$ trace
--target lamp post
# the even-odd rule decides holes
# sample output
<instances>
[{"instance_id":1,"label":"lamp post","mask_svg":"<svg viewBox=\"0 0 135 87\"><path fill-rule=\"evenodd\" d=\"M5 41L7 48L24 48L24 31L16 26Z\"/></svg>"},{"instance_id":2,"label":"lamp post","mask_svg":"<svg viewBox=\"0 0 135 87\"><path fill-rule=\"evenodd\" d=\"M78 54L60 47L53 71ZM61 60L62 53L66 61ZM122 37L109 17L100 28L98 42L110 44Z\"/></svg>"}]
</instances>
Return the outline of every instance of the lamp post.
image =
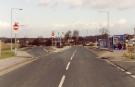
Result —
<instances>
[{"instance_id":1,"label":"lamp post","mask_svg":"<svg viewBox=\"0 0 135 87\"><path fill-rule=\"evenodd\" d=\"M110 12L108 11L101 11L99 12L106 13L107 17L107 25L108 35L109 33L110 25ZM110 48L109 39L109 35L108 36L108 41L107 42L108 48Z\"/></svg>"},{"instance_id":2,"label":"lamp post","mask_svg":"<svg viewBox=\"0 0 135 87\"><path fill-rule=\"evenodd\" d=\"M13 51L13 11L16 10L22 10L24 9L16 8L11 8L11 51Z\"/></svg>"},{"instance_id":3,"label":"lamp post","mask_svg":"<svg viewBox=\"0 0 135 87\"><path fill-rule=\"evenodd\" d=\"M109 32L110 26L110 12L108 11L101 11L99 12L106 13L107 17L107 28Z\"/></svg>"}]
</instances>

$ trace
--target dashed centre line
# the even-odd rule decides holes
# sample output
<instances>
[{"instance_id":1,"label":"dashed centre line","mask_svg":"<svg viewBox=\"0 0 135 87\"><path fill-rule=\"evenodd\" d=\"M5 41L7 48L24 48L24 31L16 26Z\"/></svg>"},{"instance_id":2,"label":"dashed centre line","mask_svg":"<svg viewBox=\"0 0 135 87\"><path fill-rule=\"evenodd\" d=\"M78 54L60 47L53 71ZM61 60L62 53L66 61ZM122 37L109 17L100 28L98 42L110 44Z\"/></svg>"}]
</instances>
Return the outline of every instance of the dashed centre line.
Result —
<instances>
[{"instance_id":1,"label":"dashed centre line","mask_svg":"<svg viewBox=\"0 0 135 87\"><path fill-rule=\"evenodd\" d=\"M135 78L135 75L131 75L132 78Z\"/></svg>"},{"instance_id":2,"label":"dashed centre line","mask_svg":"<svg viewBox=\"0 0 135 87\"><path fill-rule=\"evenodd\" d=\"M61 79L60 83L58 87L62 87L66 77L64 74Z\"/></svg>"},{"instance_id":3,"label":"dashed centre line","mask_svg":"<svg viewBox=\"0 0 135 87\"><path fill-rule=\"evenodd\" d=\"M73 60L73 58L72 56L70 60Z\"/></svg>"},{"instance_id":4,"label":"dashed centre line","mask_svg":"<svg viewBox=\"0 0 135 87\"><path fill-rule=\"evenodd\" d=\"M72 62L74 55L75 57L75 53L78 51L76 50L75 50L72 55L69 62L68 63L66 67L66 72L68 70L71 64L71 60ZM58 87L63 87L64 82L66 77L66 75L63 75L59 84Z\"/></svg>"},{"instance_id":5,"label":"dashed centre line","mask_svg":"<svg viewBox=\"0 0 135 87\"><path fill-rule=\"evenodd\" d=\"M71 63L72 62L68 62L66 69L67 70L68 70Z\"/></svg>"},{"instance_id":6,"label":"dashed centre line","mask_svg":"<svg viewBox=\"0 0 135 87\"><path fill-rule=\"evenodd\" d=\"M77 50L76 49L73 53L73 55L72 55L70 60L72 61L74 56L75 56L75 54Z\"/></svg>"},{"instance_id":7,"label":"dashed centre line","mask_svg":"<svg viewBox=\"0 0 135 87\"><path fill-rule=\"evenodd\" d=\"M126 72L126 74L131 75L133 73L129 72Z\"/></svg>"}]
</instances>

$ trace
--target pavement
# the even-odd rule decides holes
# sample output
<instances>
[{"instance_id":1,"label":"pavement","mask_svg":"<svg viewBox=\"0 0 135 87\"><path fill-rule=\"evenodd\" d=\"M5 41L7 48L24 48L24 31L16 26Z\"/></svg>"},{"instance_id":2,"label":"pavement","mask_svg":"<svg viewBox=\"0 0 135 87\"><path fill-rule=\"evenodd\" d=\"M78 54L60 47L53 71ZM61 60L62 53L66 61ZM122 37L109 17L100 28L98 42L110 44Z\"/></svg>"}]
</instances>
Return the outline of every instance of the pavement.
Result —
<instances>
[{"instance_id":1,"label":"pavement","mask_svg":"<svg viewBox=\"0 0 135 87\"><path fill-rule=\"evenodd\" d=\"M1 59L0 62L0 76L9 72L15 69L16 68L18 68L16 66L20 67L20 66L29 62L33 61L33 59L32 55L28 54L27 52L22 50L18 50L17 53L17 55L16 56L4 59Z\"/></svg>"},{"instance_id":2,"label":"pavement","mask_svg":"<svg viewBox=\"0 0 135 87\"><path fill-rule=\"evenodd\" d=\"M111 63L113 65L125 72L128 72L131 76L135 76L135 59L131 59L129 58L123 57L123 52L124 54L125 50L115 50L112 52L111 52L104 50L93 48L92 48L89 50L98 55L97 59L98 58L100 58L105 59Z\"/></svg>"},{"instance_id":3,"label":"pavement","mask_svg":"<svg viewBox=\"0 0 135 87\"><path fill-rule=\"evenodd\" d=\"M19 49L17 52L17 55L16 56L4 59L1 59L0 62L0 75L6 74L6 73L11 71L15 69L10 69L16 67L17 66L22 67L19 65L23 65L26 64L35 60L42 55L45 55L49 53L50 52L61 52L69 48L70 47L65 47L60 49L53 47L45 47L39 46L41 47L26 48Z\"/></svg>"},{"instance_id":4,"label":"pavement","mask_svg":"<svg viewBox=\"0 0 135 87\"><path fill-rule=\"evenodd\" d=\"M135 87L135 78L133 78L129 75L125 73L113 66L107 62L102 60L103 59L96 58L97 56L93 53L87 49L82 46L74 46L70 48L61 52L56 52L52 54L47 55L43 54L38 59L38 60L32 62L24 66L17 69L2 76L0 76L0 87ZM39 49L34 49L37 51L32 50L35 52L37 52L42 51Z\"/></svg>"}]
</instances>

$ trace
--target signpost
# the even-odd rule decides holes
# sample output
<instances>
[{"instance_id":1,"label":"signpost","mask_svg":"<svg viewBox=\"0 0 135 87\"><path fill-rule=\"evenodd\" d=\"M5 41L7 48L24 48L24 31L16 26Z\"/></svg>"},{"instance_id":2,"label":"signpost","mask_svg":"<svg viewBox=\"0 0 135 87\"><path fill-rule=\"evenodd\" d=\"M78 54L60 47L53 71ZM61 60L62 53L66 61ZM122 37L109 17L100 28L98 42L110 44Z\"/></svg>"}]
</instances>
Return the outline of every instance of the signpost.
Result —
<instances>
[{"instance_id":1,"label":"signpost","mask_svg":"<svg viewBox=\"0 0 135 87\"><path fill-rule=\"evenodd\" d=\"M52 37L52 47L54 44L54 40L55 34L53 30L51 37Z\"/></svg>"},{"instance_id":2,"label":"signpost","mask_svg":"<svg viewBox=\"0 0 135 87\"><path fill-rule=\"evenodd\" d=\"M1 52L2 48L1 43L1 39L0 42L0 58L1 56Z\"/></svg>"},{"instance_id":3,"label":"signpost","mask_svg":"<svg viewBox=\"0 0 135 87\"><path fill-rule=\"evenodd\" d=\"M13 26L13 28L15 32L15 56L17 53L17 32L19 29L19 23L17 22L15 22Z\"/></svg>"}]
</instances>

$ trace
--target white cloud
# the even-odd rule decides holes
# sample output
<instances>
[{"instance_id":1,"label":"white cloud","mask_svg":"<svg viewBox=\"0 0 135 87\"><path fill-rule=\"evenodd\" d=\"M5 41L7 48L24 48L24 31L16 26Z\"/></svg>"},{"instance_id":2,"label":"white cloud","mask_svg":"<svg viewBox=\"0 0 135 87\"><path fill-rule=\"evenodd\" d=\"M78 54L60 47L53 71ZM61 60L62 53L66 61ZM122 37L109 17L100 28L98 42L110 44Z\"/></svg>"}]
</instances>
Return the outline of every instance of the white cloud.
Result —
<instances>
[{"instance_id":1,"label":"white cloud","mask_svg":"<svg viewBox=\"0 0 135 87\"><path fill-rule=\"evenodd\" d=\"M5 29L9 28L10 26L10 24L8 22L0 21L0 28Z\"/></svg>"},{"instance_id":2,"label":"white cloud","mask_svg":"<svg viewBox=\"0 0 135 87\"><path fill-rule=\"evenodd\" d=\"M119 19L117 23L121 25L128 24L128 21L125 19L120 19L120 21Z\"/></svg>"},{"instance_id":3,"label":"white cloud","mask_svg":"<svg viewBox=\"0 0 135 87\"><path fill-rule=\"evenodd\" d=\"M102 9L106 9L111 8L118 9L122 9L135 8L135 0L40 0L39 3L46 6L52 5L50 6L56 5L56 3L59 4L63 4L70 7L76 7L74 8L81 7L87 8Z\"/></svg>"},{"instance_id":4,"label":"white cloud","mask_svg":"<svg viewBox=\"0 0 135 87\"><path fill-rule=\"evenodd\" d=\"M78 30L82 32L84 32L85 35L86 33L86 31L89 30L89 34L91 35L95 34L93 35L98 34L99 34L99 29L105 27L107 27L107 25L106 21L97 21L85 22L77 21L77 22L69 24L61 24L53 25L53 28L50 28L56 31L61 31L74 30ZM123 18L124 19L115 20L117 21L112 21L110 24L110 30L109 28L110 34L118 34L131 33L128 31L126 31L130 29L130 27L127 20Z\"/></svg>"}]
</instances>

